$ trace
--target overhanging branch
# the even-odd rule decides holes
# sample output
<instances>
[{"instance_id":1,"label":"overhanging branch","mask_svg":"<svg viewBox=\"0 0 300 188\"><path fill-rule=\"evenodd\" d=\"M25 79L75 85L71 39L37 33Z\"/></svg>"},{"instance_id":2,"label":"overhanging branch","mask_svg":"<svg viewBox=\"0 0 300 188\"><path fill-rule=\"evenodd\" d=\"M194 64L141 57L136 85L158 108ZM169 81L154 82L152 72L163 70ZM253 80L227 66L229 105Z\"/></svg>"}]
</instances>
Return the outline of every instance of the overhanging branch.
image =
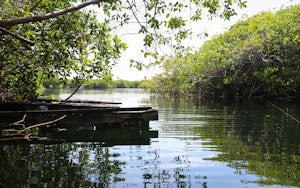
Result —
<instances>
[{"instance_id":1,"label":"overhanging branch","mask_svg":"<svg viewBox=\"0 0 300 188\"><path fill-rule=\"evenodd\" d=\"M68 7L68 8L53 12L45 14L30 16L14 18L4 19L0 20L0 27L9 27L20 24L24 24L32 22L38 22L49 19L58 17L59 16L63 15L70 12L76 11L90 5L99 3L103 1L104 0L90 0L92 1L85 2L72 7Z\"/></svg>"}]
</instances>

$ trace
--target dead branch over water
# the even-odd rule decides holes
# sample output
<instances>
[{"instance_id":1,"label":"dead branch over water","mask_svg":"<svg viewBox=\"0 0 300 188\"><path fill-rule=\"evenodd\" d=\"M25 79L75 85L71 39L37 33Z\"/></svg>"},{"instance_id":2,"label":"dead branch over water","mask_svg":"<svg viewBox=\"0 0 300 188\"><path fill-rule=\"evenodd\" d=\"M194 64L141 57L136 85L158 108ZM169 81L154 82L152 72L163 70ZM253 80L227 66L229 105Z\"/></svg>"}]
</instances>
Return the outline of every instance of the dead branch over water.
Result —
<instances>
[{"instance_id":1,"label":"dead branch over water","mask_svg":"<svg viewBox=\"0 0 300 188\"><path fill-rule=\"evenodd\" d=\"M24 115L22 119L8 125L2 126L3 127L8 127L1 130L0 142L1 141L10 141L27 140L29 141L34 139L35 140L40 140L40 141L49 139L47 138L49 137L43 137L37 135L39 134L33 134L33 129L41 127L52 127L56 125L55 123L63 119L68 116L66 115L64 115L56 119L49 121L32 125L26 126L25 124L25 120L27 115ZM21 130L20 128L21 126Z\"/></svg>"}]
</instances>

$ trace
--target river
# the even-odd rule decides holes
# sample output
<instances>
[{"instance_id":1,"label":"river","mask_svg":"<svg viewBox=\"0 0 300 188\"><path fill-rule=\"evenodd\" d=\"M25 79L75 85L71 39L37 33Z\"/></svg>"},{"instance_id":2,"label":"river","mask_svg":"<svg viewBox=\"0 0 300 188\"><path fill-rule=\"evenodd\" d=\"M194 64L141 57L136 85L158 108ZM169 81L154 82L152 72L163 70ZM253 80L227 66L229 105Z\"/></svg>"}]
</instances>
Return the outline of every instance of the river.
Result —
<instances>
[{"instance_id":1,"label":"river","mask_svg":"<svg viewBox=\"0 0 300 188\"><path fill-rule=\"evenodd\" d=\"M151 106L159 111L159 120L150 122L151 129L158 131L158 138L151 138L149 144L139 145L140 144L104 146L98 143L82 142L47 145L39 144L0 145L0 171L1 175L0 187L123 187L171 187L192 188L197 187L208 188L227 188L239 187L243 188L262 187L278 188L283 187L300 187L300 124L296 121L300 120L300 102L282 102L278 101L270 103L266 101L225 101L203 100L196 98L165 97L151 94L148 90L136 89L113 89L111 90L83 90L73 96L73 99L121 102L123 107L144 106ZM65 91L59 94L59 98L65 99L70 93Z\"/></svg>"}]
</instances>

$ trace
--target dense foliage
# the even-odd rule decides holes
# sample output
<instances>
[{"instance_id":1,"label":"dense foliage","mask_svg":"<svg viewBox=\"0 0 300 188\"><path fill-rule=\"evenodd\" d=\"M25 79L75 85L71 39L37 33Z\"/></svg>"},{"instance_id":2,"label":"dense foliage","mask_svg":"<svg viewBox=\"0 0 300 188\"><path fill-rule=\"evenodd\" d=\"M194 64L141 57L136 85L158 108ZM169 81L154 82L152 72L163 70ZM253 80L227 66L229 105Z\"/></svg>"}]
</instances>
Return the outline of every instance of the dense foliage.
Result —
<instances>
[{"instance_id":1,"label":"dense foliage","mask_svg":"<svg viewBox=\"0 0 300 188\"><path fill-rule=\"evenodd\" d=\"M204 12L227 19L236 14L234 7L245 7L245 2L241 0L231 0L213 1L197 0L168 2L155 0L147 1L129 0L125 1L117 0L30 0L26 1L0 0L0 90L0 98L16 97L27 98L37 97L37 91L43 80L59 76L62 82L74 77L79 84L90 78L99 77L110 73L112 67L126 46L115 34L123 25L135 24L136 32L144 36L144 45L146 49L141 49L145 56L157 57L156 45L169 45L174 49L178 49L181 41L188 37L190 30L187 24L187 20L198 21ZM96 18L96 12L90 10L97 10L102 18ZM141 68L141 63L137 62L133 67ZM90 9L82 9L92 5L98 5ZM188 17L186 11L189 11Z\"/></svg>"},{"instance_id":2,"label":"dense foliage","mask_svg":"<svg viewBox=\"0 0 300 188\"><path fill-rule=\"evenodd\" d=\"M122 50L126 48L126 45L120 41L118 37L113 35L107 21L101 23L97 20L95 15L90 12L78 11L52 19L41 22L18 25L8 28L10 32L18 33L22 35L33 42L32 46L22 40L17 40L11 35L1 33L0 47L0 60L1 58L0 71L1 75L0 80L0 92L7 96L32 98L37 96L37 90L43 80L53 77L58 77L62 80L66 80L72 76L78 80L84 80L94 76L100 77L104 74L108 74L113 63L112 59L118 58ZM60 8L64 8L71 5L71 1L43 1L35 8L28 9L35 6L30 0L27 4L25 3L18 7L15 2L5 1L2 5L1 9L5 7L1 13L1 18L17 17L36 13L41 11L50 12Z\"/></svg>"},{"instance_id":3,"label":"dense foliage","mask_svg":"<svg viewBox=\"0 0 300 188\"><path fill-rule=\"evenodd\" d=\"M278 11L277 13L265 12L238 23L226 32L213 38L205 43L197 52L182 54L169 58L163 63L164 73L153 80L153 87L155 90L174 94L183 93L195 93L201 96L228 97L251 97L255 96L266 97L286 97L299 95L300 89L300 4L283 10Z\"/></svg>"}]
</instances>

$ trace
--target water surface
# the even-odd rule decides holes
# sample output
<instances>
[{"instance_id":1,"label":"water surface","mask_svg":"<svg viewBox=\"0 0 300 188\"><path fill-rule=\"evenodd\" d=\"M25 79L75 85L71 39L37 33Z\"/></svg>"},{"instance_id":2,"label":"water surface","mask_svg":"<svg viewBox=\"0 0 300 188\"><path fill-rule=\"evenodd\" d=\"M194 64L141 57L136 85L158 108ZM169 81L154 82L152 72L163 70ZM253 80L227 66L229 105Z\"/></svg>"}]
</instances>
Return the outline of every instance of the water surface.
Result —
<instances>
[{"instance_id":1,"label":"water surface","mask_svg":"<svg viewBox=\"0 0 300 188\"><path fill-rule=\"evenodd\" d=\"M98 91L84 90L75 95L73 99L123 102L122 106L130 107L135 106L151 106L159 110L159 121L150 122L150 128L159 131L159 137L150 139L149 144L115 145L109 147L99 143L80 142L49 145L35 144L25 145L0 145L0 168L1 180L0 187L211 187L271 187L300 187L300 124L295 121L266 101L226 101L203 101L199 99L188 98L165 97L152 95L147 91L136 89L115 89ZM299 103L293 102L274 102L274 104L295 118L300 119ZM59 98L65 98L71 93L60 93Z\"/></svg>"}]
</instances>

